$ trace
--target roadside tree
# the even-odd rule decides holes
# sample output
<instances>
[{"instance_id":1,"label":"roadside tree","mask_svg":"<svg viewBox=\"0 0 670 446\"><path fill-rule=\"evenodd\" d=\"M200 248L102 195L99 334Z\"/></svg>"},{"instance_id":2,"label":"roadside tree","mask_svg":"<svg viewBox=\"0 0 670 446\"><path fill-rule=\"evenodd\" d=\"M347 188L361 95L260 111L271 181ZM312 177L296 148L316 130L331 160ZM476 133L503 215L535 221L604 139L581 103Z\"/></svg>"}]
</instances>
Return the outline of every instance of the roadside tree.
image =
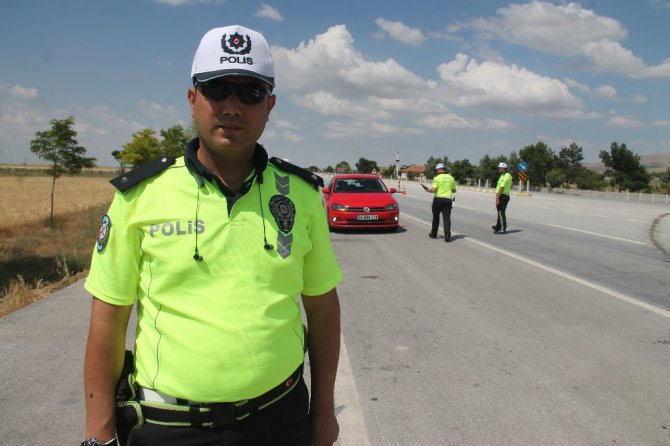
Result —
<instances>
[{"instance_id":1,"label":"roadside tree","mask_svg":"<svg viewBox=\"0 0 670 446\"><path fill-rule=\"evenodd\" d=\"M373 170L379 172L379 168L376 161L368 160L365 158L360 158L356 164L356 172L363 174L367 174L372 173Z\"/></svg>"},{"instance_id":2,"label":"roadside tree","mask_svg":"<svg viewBox=\"0 0 670 446\"><path fill-rule=\"evenodd\" d=\"M182 156L189 141L189 139L184 128L180 125L176 125L174 126L160 131L160 135L164 138L160 141L160 155L166 155L176 157Z\"/></svg>"},{"instance_id":3,"label":"roadside tree","mask_svg":"<svg viewBox=\"0 0 670 446\"><path fill-rule=\"evenodd\" d=\"M435 166L439 163L444 164L448 171L449 167L450 169L450 164L448 156L440 157L436 157L430 156L427 160L425 164L425 174L427 178L433 178L436 174L435 170Z\"/></svg>"},{"instance_id":4,"label":"roadside tree","mask_svg":"<svg viewBox=\"0 0 670 446\"><path fill-rule=\"evenodd\" d=\"M559 164L565 175L566 182L573 184L580 173L585 168L581 165L584 158L582 147L573 142L569 147L562 147L559 152L558 156L560 161Z\"/></svg>"},{"instance_id":5,"label":"roadside tree","mask_svg":"<svg viewBox=\"0 0 670 446\"><path fill-rule=\"evenodd\" d=\"M463 160L458 160L451 163L451 173L455 180L460 184L466 184L468 179L475 177L475 168L470 162L467 158Z\"/></svg>"},{"instance_id":6,"label":"roadside tree","mask_svg":"<svg viewBox=\"0 0 670 446\"><path fill-rule=\"evenodd\" d=\"M150 128L146 128L133 134L130 142L124 145L118 158L127 165L131 165L135 167L139 166L160 156L161 154L161 143L155 135L155 131Z\"/></svg>"},{"instance_id":7,"label":"roadside tree","mask_svg":"<svg viewBox=\"0 0 670 446\"><path fill-rule=\"evenodd\" d=\"M121 151L117 150L115 150L110 153L119 164L119 172L121 173L125 173L126 168L126 164L120 159L121 153Z\"/></svg>"},{"instance_id":8,"label":"roadside tree","mask_svg":"<svg viewBox=\"0 0 670 446\"><path fill-rule=\"evenodd\" d=\"M348 162L346 161L340 161L336 166L335 168L337 173L349 173L351 172L351 168Z\"/></svg>"},{"instance_id":9,"label":"roadside tree","mask_svg":"<svg viewBox=\"0 0 670 446\"><path fill-rule=\"evenodd\" d=\"M547 173L556 166L558 158L555 154L545 143L541 141L533 145L528 145L519 151L519 155L522 160L526 162L528 166L527 177L531 185L539 187L544 187L547 182Z\"/></svg>"},{"instance_id":10,"label":"roadside tree","mask_svg":"<svg viewBox=\"0 0 670 446\"><path fill-rule=\"evenodd\" d=\"M52 182L50 212L50 226L53 226L54 196L56 179L64 174L78 175L83 168L95 167L96 157L85 157L86 149L78 144L76 131L72 128L74 124L74 116L63 119L51 119L51 130L35 132L36 138L30 142L30 150L40 158L50 162L51 166L45 172L52 177Z\"/></svg>"},{"instance_id":11,"label":"roadside tree","mask_svg":"<svg viewBox=\"0 0 670 446\"><path fill-rule=\"evenodd\" d=\"M605 172L605 176L611 177L614 184L618 185L620 190L639 191L647 187L651 178L645 167L641 165L639 156L627 148L625 143L619 144L612 141L609 152L601 150L599 156L603 163L608 168Z\"/></svg>"},{"instance_id":12,"label":"roadside tree","mask_svg":"<svg viewBox=\"0 0 670 446\"><path fill-rule=\"evenodd\" d=\"M498 166L500 162L507 162L506 158L502 155L497 157L498 158L493 159L487 154L480 160L478 165L475 170L476 170L476 177L484 183L488 182L489 186L494 187L499 177Z\"/></svg>"}]
</instances>

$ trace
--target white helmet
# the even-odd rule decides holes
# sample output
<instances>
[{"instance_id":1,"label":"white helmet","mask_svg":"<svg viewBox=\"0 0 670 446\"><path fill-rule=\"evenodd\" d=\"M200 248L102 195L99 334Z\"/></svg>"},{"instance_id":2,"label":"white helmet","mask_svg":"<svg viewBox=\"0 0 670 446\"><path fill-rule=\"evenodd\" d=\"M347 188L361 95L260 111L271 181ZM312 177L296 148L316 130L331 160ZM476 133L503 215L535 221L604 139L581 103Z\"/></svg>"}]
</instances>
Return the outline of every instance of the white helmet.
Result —
<instances>
[{"instance_id":1,"label":"white helmet","mask_svg":"<svg viewBox=\"0 0 670 446\"><path fill-rule=\"evenodd\" d=\"M498 168L502 168L507 169L507 167L508 167L506 163L502 162L500 162L498 166Z\"/></svg>"},{"instance_id":2,"label":"white helmet","mask_svg":"<svg viewBox=\"0 0 670 446\"><path fill-rule=\"evenodd\" d=\"M438 163L435 167L436 171L438 169L445 169L445 165L442 163Z\"/></svg>"}]
</instances>

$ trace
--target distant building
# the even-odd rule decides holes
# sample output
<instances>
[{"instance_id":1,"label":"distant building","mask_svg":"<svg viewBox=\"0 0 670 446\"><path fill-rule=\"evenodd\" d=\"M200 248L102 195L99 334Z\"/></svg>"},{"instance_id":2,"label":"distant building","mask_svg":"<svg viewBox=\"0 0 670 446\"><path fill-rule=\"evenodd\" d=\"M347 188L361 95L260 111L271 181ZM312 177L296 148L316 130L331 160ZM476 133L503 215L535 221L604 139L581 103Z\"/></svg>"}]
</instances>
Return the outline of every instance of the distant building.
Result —
<instances>
[{"instance_id":1,"label":"distant building","mask_svg":"<svg viewBox=\"0 0 670 446\"><path fill-rule=\"evenodd\" d=\"M425 180L425 171L426 169L424 165L412 165L400 169L401 177L404 179L417 179L421 181Z\"/></svg>"},{"instance_id":2,"label":"distant building","mask_svg":"<svg viewBox=\"0 0 670 446\"><path fill-rule=\"evenodd\" d=\"M425 169L426 171L425 165L413 165L401 169L401 173L404 173L408 175L412 174L416 176L423 175L425 174Z\"/></svg>"}]
</instances>

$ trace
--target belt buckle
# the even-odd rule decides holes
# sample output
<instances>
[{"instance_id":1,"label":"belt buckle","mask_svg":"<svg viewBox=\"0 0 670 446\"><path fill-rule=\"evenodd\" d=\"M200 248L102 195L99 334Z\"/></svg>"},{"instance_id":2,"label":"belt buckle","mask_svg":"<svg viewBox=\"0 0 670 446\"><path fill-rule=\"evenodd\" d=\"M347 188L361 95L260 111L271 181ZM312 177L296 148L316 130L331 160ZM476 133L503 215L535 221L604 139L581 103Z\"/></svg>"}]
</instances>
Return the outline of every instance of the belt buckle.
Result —
<instances>
[{"instance_id":1,"label":"belt buckle","mask_svg":"<svg viewBox=\"0 0 670 446\"><path fill-rule=\"evenodd\" d=\"M208 405L211 412L211 417L214 427L218 427L232 424L236 422L235 410L236 408L234 404L230 403L215 403Z\"/></svg>"}]
</instances>

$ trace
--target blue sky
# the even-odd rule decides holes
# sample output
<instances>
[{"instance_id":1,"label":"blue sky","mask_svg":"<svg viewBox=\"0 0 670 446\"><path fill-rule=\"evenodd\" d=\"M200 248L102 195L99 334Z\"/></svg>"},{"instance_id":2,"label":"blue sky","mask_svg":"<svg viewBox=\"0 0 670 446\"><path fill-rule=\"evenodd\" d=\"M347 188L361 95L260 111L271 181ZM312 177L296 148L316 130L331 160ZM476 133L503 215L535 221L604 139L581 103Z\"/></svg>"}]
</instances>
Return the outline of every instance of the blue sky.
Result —
<instances>
[{"instance_id":1,"label":"blue sky","mask_svg":"<svg viewBox=\"0 0 670 446\"><path fill-rule=\"evenodd\" d=\"M468 159L475 165L485 155L506 155L542 140L556 152L573 141L584 148L585 162L597 161L599 150L608 150L611 142L627 143L628 148L641 155L670 152L670 0L501 1L497 0L333 1L313 1L117 0L13 0L0 3L0 163L37 163L28 146L37 131L49 129L49 120L74 115L80 144L104 166L116 165L110 153L130 141L133 133L147 127L159 130L176 124L189 125L190 115L186 97L193 54L203 33L219 25L242 24L266 35L275 61L278 101L261 141L270 153L300 165L325 167L346 159L352 166L361 156L387 166L394 163L397 150L402 164L423 164L429 156L448 156L450 160Z\"/></svg>"}]
</instances>

